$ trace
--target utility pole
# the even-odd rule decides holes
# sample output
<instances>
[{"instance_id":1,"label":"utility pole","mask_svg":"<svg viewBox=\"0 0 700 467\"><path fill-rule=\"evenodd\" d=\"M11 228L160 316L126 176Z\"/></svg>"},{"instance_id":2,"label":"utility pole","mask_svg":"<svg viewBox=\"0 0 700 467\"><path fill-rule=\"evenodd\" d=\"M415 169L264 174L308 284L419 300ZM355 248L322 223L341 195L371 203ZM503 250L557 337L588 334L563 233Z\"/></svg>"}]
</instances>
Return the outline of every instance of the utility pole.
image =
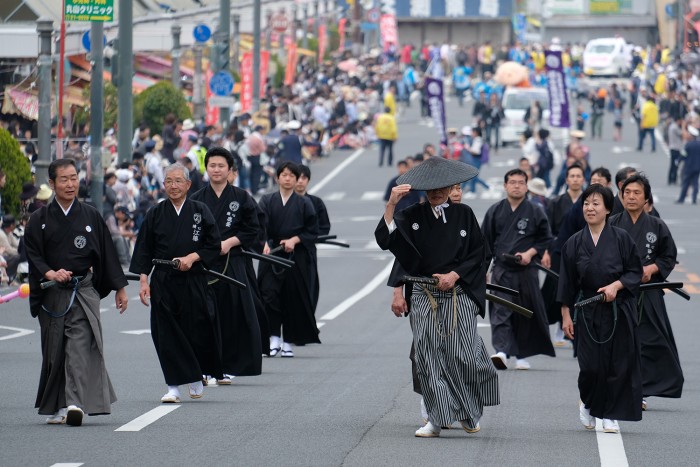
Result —
<instances>
[{"instance_id":1,"label":"utility pole","mask_svg":"<svg viewBox=\"0 0 700 467\"><path fill-rule=\"evenodd\" d=\"M261 0L254 0L254 4L253 25L254 29L253 66L253 112L259 111L260 99L260 86L261 78L260 73L261 35Z\"/></svg>"},{"instance_id":2,"label":"utility pole","mask_svg":"<svg viewBox=\"0 0 700 467\"><path fill-rule=\"evenodd\" d=\"M296 3L296 1L292 6L292 22L291 27L292 43L296 44L297 42L297 17L298 7Z\"/></svg>"},{"instance_id":3,"label":"utility pole","mask_svg":"<svg viewBox=\"0 0 700 467\"><path fill-rule=\"evenodd\" d=\"M194 116L196 122L200 123L204 120L205 108L203 100L203 77L202 60L203 54L202 45L196 42L194 46L195 68L193 87L193 94Z\"/></svg>"},{"instance_id":4,"label":"utility pole","mask_svg":"<svg viewBox=\"0 0 700 467\"><path fill-rule=\"evenodd\" d=\"M51 50L53 27L53 21L47 17L42 17L37 20L37 30L39 37L39 53L37 65L38 66L39 88L38 137L38 158L35 164L37 170L36 175L37 185L48 182L48 167L51 161L51 90L52 48ZM60 124L60 115L58 119Z\"/></svg>"},{"instance_id":5,"label":"utility pole","mask_svg":"<svg viewBox=\"0 0 700 467\"><path fill-rule=\"evenodd\" d=\"M239 52L240 32L239 30L240 26L240 15L235 13L232 17L233 27L233 68L236 72L240 72L239 61Z\"/></svg>"},{"instance_id":6,"label":"utility pole","mask_svg":"<svg viewBox=\"0 0 700 467\"><path fill-rule=\"evenodd\" d=\"M320 0L314 0L314 24L313 29L315 38L319 39L319 31L320 11L319 12L320 5Z\"/></svg>"},{"instance_id":7,"label":"utility pole","mask_svg":"<svg viewBox=\"0 0 700 467\"><path fill-rule=\"evenodd\" d=\"M361 8L359 0L355 0L353 12L353 36L352 53L354 57L359 57L361 53L362 43L360 26L361 18Z\"/></svg>"},{"instance_id":8,"label":"utility pole","mask_svg":"<svg viewBox=\"0 0 700 467\"><path fill-rule=\"evenodd\" d=\"M230 0L220 0L220 13L217 44L218 43L219 58L218 62L220 71L224 71L230 74L230 33L231 11ZM219 111L219 121L222 125L224 129L227 129L230 121L230 108L226 107L221 107Z\"/></svg>"},{"instance_id":9,"label":"utility pole","mask_svg":"<svg viewBox=\"0 0 700 467\"><path fill-rule=\"evenodd\" d=\"M90 94L90 149L91 167L90 196L94 207L102 214L104 187L104 175L102 167L103 110L104 106L103 75L103 39L104 33L103 22L94 20L91 24L90 40L91 44L90 56L92 64Z\"/></svg>"},{"instance_id":10,"label":"utility pole","mask_svg":"<svg viewBox=\"0 0 700 467\"><path fill-rule=\"evenodd\" d=\"M302 42L302 46L304 49L308 49L308 18L309 20L308 11L308 4L304 3L302 8L303 14L303 20L302 29L303 33Z\"/></svg>"},{"instance_id":11,"label":"utility pole","mask_svg":"<svg viewBox=\"0 0 700 467\"><path fill-rule=\"evenodd\" d=\"M119 10L118 19L119 29L118 38L119 42L118 63L119 76L118 83L118 163L131 162L132 152L133 108L133 91L132 87L133 75L133 9L132 0L119 0Z\"/></svg>"},{"instance_id":12,"label":"utility pole","mask_svg":"<svg viewBox=\"0 0 700 467\"><path fill-rule=\"evenodd\" d=\"M172 43L172 49L171 53L172 61L172 83L175 88L179 90L181 86L180 64L181 48L180 40L181 26L177 25L171 25Z\"/></svg>"},{"instance_id":13,"label":"utility pole","mask_svg":"<svg viewBox=\"0 0 700 467\"><path fill-rule=\"evenodd\" d=\"M266 50L271 51L272 47L271 48L272 40L271 36L272 34L272 19L273 13L271 9L267 9L265 15L266 13L266 37L265 46Z\"/></svg>"}]
</instances>

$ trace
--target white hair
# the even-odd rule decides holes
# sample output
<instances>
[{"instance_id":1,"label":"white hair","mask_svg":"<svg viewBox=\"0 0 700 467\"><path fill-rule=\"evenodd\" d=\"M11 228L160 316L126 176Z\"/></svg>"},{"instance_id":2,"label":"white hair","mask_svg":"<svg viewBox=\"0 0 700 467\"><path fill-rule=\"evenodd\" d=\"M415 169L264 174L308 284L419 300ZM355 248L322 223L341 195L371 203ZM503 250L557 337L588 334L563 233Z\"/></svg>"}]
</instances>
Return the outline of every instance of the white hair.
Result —
<instances>
[{"instance_id":1,"label":"white hair","mask_svg":"<svg viewBox=\"0 0 700 467\"><path fill-rule=\"evenodd\" d=\"M182 171L185 180L190 181L189 172L187 169L182 163L178 162L175 163L170 165L164 168L164 177L167 177L170 173L171 172L179 170Z\"/></svg>"}]
</instances>

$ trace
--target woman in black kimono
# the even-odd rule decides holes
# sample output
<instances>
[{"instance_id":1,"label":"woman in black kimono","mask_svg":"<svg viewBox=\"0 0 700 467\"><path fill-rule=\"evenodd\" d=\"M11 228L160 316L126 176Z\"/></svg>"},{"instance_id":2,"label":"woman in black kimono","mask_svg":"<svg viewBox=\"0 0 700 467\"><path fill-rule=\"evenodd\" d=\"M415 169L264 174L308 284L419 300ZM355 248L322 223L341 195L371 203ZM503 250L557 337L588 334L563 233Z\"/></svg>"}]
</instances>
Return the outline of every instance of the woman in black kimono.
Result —
<instances>
[{"instance_id":1,"label":"woman in black kimono","mask_svg":"<svg viewBox=\"0 0 700 467\"><path fill-rule=\"evenodd\" d=\"M562 327L568 338L573 339L575 333L580 371L578 380L581 402L578 416L586 429L595 429L595 418L603 418L603 431L611 433L619 433L618 420L639 421L642 417L641 405L642 389L639 340L637 333L637 316L636 297L642 276L642 266L633 240L626 232L605 223L613 207L613 193L603 185L593 184L586 189L582 196L584 216L588 226L570 238L563 247L557 300L562 304ZM605 300L574 309L574 303L601 294L605 294Z\"/></svg>"}]
</instances>

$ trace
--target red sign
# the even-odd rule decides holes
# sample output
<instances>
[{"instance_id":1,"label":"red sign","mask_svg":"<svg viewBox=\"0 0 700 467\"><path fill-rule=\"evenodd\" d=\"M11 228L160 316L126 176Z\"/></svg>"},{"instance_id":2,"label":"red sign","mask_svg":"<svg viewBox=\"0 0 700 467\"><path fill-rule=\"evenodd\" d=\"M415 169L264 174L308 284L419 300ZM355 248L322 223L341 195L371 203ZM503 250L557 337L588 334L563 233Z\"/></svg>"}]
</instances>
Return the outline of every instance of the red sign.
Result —
<instances>
[{"instance_id":1,"label":"red sign","mask_svg":"<svg viewBox=\"0 0 700 467\"><path fill-rule=\"evenodd\" d=\"M212 94L209 83L213 76L212 70L207 70L205 76L205 87L206 91L205 96L205 123L208 125L215 125L219 120L219 107L209 105L209 99Z\"/></svg>"},{"instance_id":2,"label":"red sign","mask_svg":"<svg viewBox=\"0 0 700 467\"><path fill-rule=\"evenodd\" d=\"M321 64L324 58L327 46L327 27L325 23L320 23L318 31L318 63Z\"/></svg>"},{"instance_id":3,"label":"red sign","mask_svg":"<svg viewBox=\"0 0 700 467\"><path fill-rule=\"evenodd\" d=\"M269 72L269 63L270 55L268 51L261 51L260 62L260 88L259 95L262 99L265 95L266 84Z\"/></svg>"},{"instance_id":4,"label":"red sign","mask_svg":"<svg viewBox=\"0 0 700 467\"><path fill-rule=\"evenodd\" d=\"M296 74L297 56L297 48L296 44L292 44L288 50L287 62L286 67L284 84L290 86L294 83L294 79Z\"/></svg>"},{"instance_id":5,"label":"red sign","mask_svg":"<svg viewBox=\"0 0 700 467\"><path fill-rule=\"evenodd\" d=\"M385 51L388 47L390 43L398 46L398 31L396 17L393 15L385 14L381 16L380 23L379 27L381 32L381 38L384 45Z\"/></svg>"},{"instance_id":6,"label":"red sign","mask_svg":"<svg viewBox=\"0 0 700 467\"><path fill-rule=\"evenodd\" d=\"M289 22L288 17L284 14L280 13L272 16L270 25L273 31L280 34L285 33L289 26Z\"/></svg>"}]
</instances>

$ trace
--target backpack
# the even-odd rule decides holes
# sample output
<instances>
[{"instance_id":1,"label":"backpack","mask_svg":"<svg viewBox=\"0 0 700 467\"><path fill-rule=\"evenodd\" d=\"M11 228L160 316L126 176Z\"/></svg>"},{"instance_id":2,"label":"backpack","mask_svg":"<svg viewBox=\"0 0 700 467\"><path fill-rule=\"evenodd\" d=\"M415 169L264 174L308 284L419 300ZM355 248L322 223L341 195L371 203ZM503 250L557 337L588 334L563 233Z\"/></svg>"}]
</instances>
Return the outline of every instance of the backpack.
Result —
<instances>
[{"instance_id":1,"label":"backpack","mask_svg":"<svg viewBox=\"0 0 700 467\"><path fill-rule=\"evenodd\" d=\"M490 150L489 144L485 141L482 145L481 151L480 160L482 164L488 164L489 160L489 156Z\"/></svg>"},{"instance_id":2,"label":"backpack","mask_svg":"<svg viewBox=\"0 0 700 467\"><path fill-rule=\"evenodd\" d=\"M540 156L538 160L538 166L540 170L546 171L551 170L554 166L554 159L553 154L547 142L545 142L543 146L539 147Z\"/></svg>"}]
</instances>

